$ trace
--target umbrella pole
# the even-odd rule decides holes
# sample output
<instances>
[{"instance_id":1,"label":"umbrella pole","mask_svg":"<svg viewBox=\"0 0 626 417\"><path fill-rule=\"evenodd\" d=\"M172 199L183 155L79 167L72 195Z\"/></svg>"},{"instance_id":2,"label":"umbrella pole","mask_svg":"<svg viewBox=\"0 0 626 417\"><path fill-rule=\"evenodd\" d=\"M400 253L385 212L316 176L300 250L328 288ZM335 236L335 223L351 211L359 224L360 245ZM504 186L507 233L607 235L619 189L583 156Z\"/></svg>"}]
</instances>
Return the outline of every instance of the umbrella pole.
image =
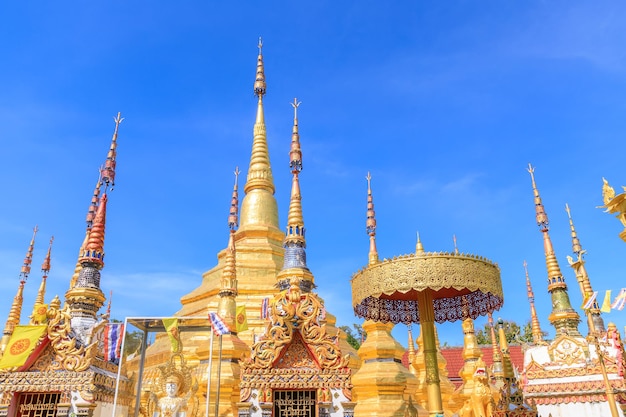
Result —
<instances>
[{"instance_id":1,"label":"umbrella pole","mask_svg":"<svg viewBox=\"0 0 626 417\"><path fill-rule=\"evenodd\" d=\"M426 378L429 416L434 417L444 416L438 369L436 344L435 340L434 311L432 293L430 289L426 289L423 291L418 292L417 299L418 307L423 338L423 348L426 371Z\"/></svg>"}]
</instances>

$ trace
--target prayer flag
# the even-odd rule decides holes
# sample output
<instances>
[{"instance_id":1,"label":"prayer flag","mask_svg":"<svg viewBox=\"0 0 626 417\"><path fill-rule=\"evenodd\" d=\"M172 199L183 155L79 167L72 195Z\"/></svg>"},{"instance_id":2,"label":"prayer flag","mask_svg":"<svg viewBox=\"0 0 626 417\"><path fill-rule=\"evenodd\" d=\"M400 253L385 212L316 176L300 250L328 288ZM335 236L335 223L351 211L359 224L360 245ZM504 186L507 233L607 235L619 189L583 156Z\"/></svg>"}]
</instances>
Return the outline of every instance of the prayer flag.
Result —
<instances>
[{"instance_id":1,"label":"prayer flag","mask_svg":"<svg viewBox=\"0 0 626 417\"><path fill-rule=\"evenodd\" d=\"M105 328L104 335L104 360L110 362L114 362L121 357L121 350L122 340L124 332L124 323L108 323Z\"/></svg>"},{"instance_id":2,"label":"prayer flag","mask_svg":"<svg viewBox=\"0 0 626 417\"><path fill-rule=\"evenodd\" d=\"M591 308L596 300L598 294L597 290L592 293L588 293L585 297L585 298L581 307L582 309L587 310Z\"/></svg>"},{"instance_id":3,"label":"prayer flag","mask_svg":"<svg viewBox=\"0 0 626 417\"><path fill-rule=\"evenodd\" d=\"M245 306L237 306L236 311L236 330L237 332L241 332L247 330L248 328L247 318Z\"/></svg>"},{"instance_id":4,"label":"prayer flag","mask_svg":"<svg viewBox=\"0 0 626 417\"><path fill-rule=\"evenodd\" d=\"M165 318L161 321L163 321L164 327L170 338L171 346L171 352L180 352L181 348L181 344L179 331L178 326L178 318Z\"/></svg>"},{"instance_id":5,"label":"prayer flag","mask_svg":"<svg viewBox=\"0 0 626 417\"><path fill-rule=\"evenodd\" d=\"M265 319L269 318L269 297L268 299L267 297L263 299L261 309L261 319Z\"/></svg>"},{"instance_id":6,"label":"prayer flag","mask_svg":"<svg viewBox=\"0 0 626 417\"><path fill-rule=\"evenodd\" d=\"M43 324L47 322L47 311L48 305L46 304L40 304L38 303L34 305L34 306L31 318L32 318L33 322L41 324Z\"/></svg>"},{"instance_id":7,"label":"prayer flag","mask_svg":"<svg viewBox=\"0 0 626 417\"><path fill-rule=\"evenodd\" d=\"M48 327L45 325L17 325L15 328L2 357L0 360L0 369L16 367L22 366L36 347L37 343Z\"/></svg>"},{"instance_id":8,"label":"prayer flag","mask_svg":"<svg viewBox=\"0 0 626 417\"><path fill-rule=\"evenodd\" d=\"M622 288L611 306L612 309L623 310L624 307L626 303L626 288Z\"/></svg>"},{"instance_id":9,"label":"prayer flag","mask_svg":"<svg viewBox=\"0 0 626 417\"><path fill-rule=\"evenodd\" d=\"M226 334L230 332L230 330L227 325L223 320L218 314L214 312L210 312L209 317L212 327L214 334L220 336Z\"/></svg>"},{"instance_id":10,"label":"prayer flag","mask_svg":"<svg viewBox=\"0 0 626 417\"><path fill-rule=\"evenodd\" d=\"M611 311L611 299L610 301L611 295L611 290L606 290L605 295L605 297L601 308L601 312L603 312L607 313Z\"/></svg>"}]
</instances>

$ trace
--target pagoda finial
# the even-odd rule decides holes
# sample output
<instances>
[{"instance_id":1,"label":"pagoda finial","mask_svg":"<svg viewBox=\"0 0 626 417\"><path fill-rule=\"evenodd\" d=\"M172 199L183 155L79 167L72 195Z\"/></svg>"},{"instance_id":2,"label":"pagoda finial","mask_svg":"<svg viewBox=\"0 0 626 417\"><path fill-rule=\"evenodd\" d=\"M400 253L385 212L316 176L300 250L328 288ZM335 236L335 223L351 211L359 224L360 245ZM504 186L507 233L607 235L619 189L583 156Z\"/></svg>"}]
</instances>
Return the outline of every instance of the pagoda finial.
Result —
<instances>
[{"instance_id":1,"label":"pagoda finial","mask_svg":"<svg viewBox=\"0 0 626 417\"><path fill-rule=\"evenodd\" d=\"M237 166L234 172L235 178L231 201L231 205L228 220L228 225L230 230L235 230L238 225L238 179L240 172Z\"/></svg>"},{"instance_id":2,"label":"pagoda finial","mask_svg":"<svg viewBox=\"0 0 626 417\"><path fill-rule=\"evenodd\" d=\"M554 252L553 246L549 234L548 219L537 188L534 175L534 168L529 164L528 172L530 173L532 182L534 197L537 223L543 236L545 257L548 276L548 290L551 294L553 310L549 317L550 321L556 329L558 333L564 333L573 336L580 336L578 329L578 324L580 320L578 313L572 308L567 290L567 286Z\"/></svg>"},{"instance_id":3,"label":"pagoda finial","mask_svg":"<svg viewBox=\"0 0 626 417\"><path fill-rule=\"evenodd\" d=\"M239 172L238 168L234 171L235 177L235 182L228 219L229 230L230 230L228 243L226 251L224 267L222 271L221 287L218 293L219 297L217 313L233 332L236 328L236 297L238 293L236 271L236 253L234 237L237 226L238 210L238 198L237 185Z\"/></svg>"},{"instance_id":4,"label":"pagoda finial","mask_svg":"<svg viewBox=\"0 0 626 417\"><path fill-rule=\"evenodd\" d=\"M46 282L49 272L51 268L51 250L54 239L54 236L52 236L49 241L49 245L46 256L42 264L41 270L42 272L42 280L36 297L34 307L34 311L37 307L45 304L45 298ZM36 324L32 322L33 317L31 317L31 324ZM33 316L35 315L33 312Z\"/></svg>"},{"instance_id":5,"label":"pagoda finial","mask_svg":"<svg viewBox=\"0 0 626 417\"><path fill-rule=\"evenodd\" d=\"M453 234L454 251L454 253L458 255L459 253L458 247L457 244L457 239L455 234Z\"/></svg>"},{"instance_id":6,"label":"pagoda finial","mask_svg":"<svg viewBox=\"0 0 626 417\"><path fill-rule=\"evenodd\" d=\"M531 283L528 272L526 259L523 263L525 272L527 292L527 296L529 301L531 313L531 332L534 344L538 345L543 343L543 333L541 329L539 320L537 314L534 301L534 294L532 288Z\"/></svg>"},{"instance_id":7,"label":"pagoda finial","mask_svg":"<svg viewBox=\"0 0 626 417\"><path fill-rule=\"evenodd\" d=\"M369 170L366 177L367 183L367 208L366 227L366 231L369 236L370 245L368 257L369 261L369 265L375 264L379 261L375 238L376 234L376 222L373 198L371 183L372 178Z\"/></svg>"},{"instance_id":8,"label":"pagoda finial","mask_svg":"<svg viewBox=\"0 0 626 417\"><path fill-rule=\"evenodd\" d=\"M294 118L294 133L291 144L290 153L290 169L292 173L292 185L286 232L283 242L284 254L284 261L283 266L277 277L277 287L282 290L290 289L297 280L299 288L302 292L310 292L314 287L314 278L307 265L306 258L306 230L303 217L302 199L299 181L299 175L302 169L302 153L300 147L299 137L297 133L297 118ZM292 105L296 110L300 103L295 98Z\"/></svg>"},{"instance_id":9,"label":"pagoda finial","mask_svg":"<svg viewBox=\"0 0 626 417\"><path fill-rule=\"evenodd\" d=\"M109 151L104 165L101 170L101 180L105 185L105 193L109 186L113 189L115 184L115 171L116 165L117 147L117 143L118 131L120 123L124 120L121 116L120 112L116 115L118 116L114 117L115 125L115 129L113 134Z\"/></svg>"},{"instance_id":10,"label":"pagoda finial","mask_svg":"<svg viewBox=\"0 0 626 417\"><path fill-rule=\"evenodd\" d=\"M586 269L584 257L586 250L583 250L575 229L569 206L566 203L566 211L568 215L571 232L572 242L572 251L576 256L576 260L569 256L567 258L570 266L574 269L579 286L583 299L593 294L593 289ZM591 333L595 332L601 334L606 331L600 308L596 299L589 310L591 314L590 323L588 320L589 332Z\"/></svg>"},{"instance_id":11,"label":"pagoda finial","mask_svg":"<svg viewBox=\"0 0 626 417\"><path fill-rule=\"evenodd\" d=\"M502 355L503 377L509 381L513 380L515 377L512 364L510 357L510 353L509 348L504 329L504 322L500 317L498 320L498 334L499 338L500 350Z\"/></svg>"},{"instance_id":12,"label":"pagoda finial","mask_svg":"<svg viewBox=\"0 0 626 417\"><path fill-rule=\"evenodd\" d=\"M7 345L14 330L15 326L19 325L21 318L21 312L23 304L23 292L26 281L30 272L35 239L38 229L36 225L33 230L33 235L31 239L23 265L20 272L18 289L13 301L5 326L0 343L0 352L4 352Z\"/></svg>"},{"instance_id":13,"label":"pagoda finial","mask_svg":"<svg viewBox=\"0 0 626 417\"><path fill-rule=\"evenodd\" d=\"M27 253L24 259L23 265L21 268L20 276L22 280L26 281L30 273L35 240L36 235L38 231L38 227L36 225L33 230L33 235L31 239Z\"/></svg>"},{"instance_id":14,"label":"pagoda finial","mask_svg":"<svg viewBox=\"0 0 626 417\"><path fill-rule=\"evenodd\" d=\"M488 314L488 321L490 332L492 347L493 371L494 378L496 379L496 385L499 389L503 386L504 374L502 360L502 355L498 344L493 317L491 311Z\"/></svg>"},{"instance_id":15,"label":"pagoda finial","mask_svg":"<svg viewBox=\"0 0 626 417\"><path fill-rule=\"evenodd\" d=\"M417 255L422 255L425 253L424 249L419 232L415 232L417 233L416 252Z\"/></svg>"},{"instance_id":16,"label":"pagoda finial","mask_svg":"<svg viewBox=\"0 0 626 417\"><path fill-rule=\"evenodd\" d=\"M408 354L409 366L410 370L412 365L416 354L414 341L412 332L412 328L410 324L407 329L408 333Z\"/></svg>"},{"instance_id":17,"label":"pagoda finial","mask_svg":"<svg viewBox=\"0 0 626 417\"><path fill-rule=\"evenodd\" d=\"M258 50L257 68L255 81L254 86L254 94L261 99L265 95L266 91L266 87L264 71L264 67L262 51L262 47L263 45L261 36L259 37L258 46L259 52Z\"/></svg>"},{"instance_id":18,"label":"pagoda finial","mask_svg":"<svg viewBox=\"0 0 626 417\"><path fill-rule=\"evenodd\" d=\"M366 231L370 238L369 263L371 265L379 262L375 238L377 225L376 222L372 190L371 185L371 180L372 178L370 172L368 171L366 178L368 186L367 193L367 208L366 227Z\"/></svg>"},{"instance_id":19,"label":"pagoda finial","mask_svg":"<svg viewBox=\"0 0 626 417\"><path fill-rule=\"evenodd\" d=\"M301 172L303 168L302 159L302 154L300 144L298 128L297 110L301 102L298 102L295 97L292 105L294 109L294 121L292 133L292 137L290 153L290 162L291 172L294 174Z\"/></svg>"},{"instance_id":20,"label":"pagoda finial","mask_svg":"<svg viewBox=\"0 0 626 417\"><path fill-rule=\"evenodd\" d=\"M253 129L253 141L252 152L247 175L247 179L244 189L246 196L257 189L256 203L247 203L248 199L244 197L241 210L241 226L245 227L249 224L256 224L263 220L272 222L272 226L278 228L278 218L276 202L273 196L275 189L269 156L264 118L263 97L266 91L266 84L263 65L262 42L259 40L259 55L258 55L256 76L254 84L254 92L258 99L256 119ZM258 204L262 192L269 192L268 196L263 196L263 204ZM263 209L264 213L257 212Z\"/></svg>"},{"instance_id":21,"label":"pagoda finial","mask_svg":"<svg viewBox=\"0 0 626 417\"><path fill-rule=\"evenodd\" d=\"M108 300L106 312L106 316L105 316L108 320L111 316L112 298L112 290L110 290L110 295Z\"/></svg>"},{"instance_id":22,"label":"pagoda finial","mask_svg":"<svg viewBox=\"0 0 626 417\"><path fill-rule=\"evenodd\" d=\"M546 213L538 190L536 184L534 174L534 169L530 163L527 169L531 176L532 185L533 189L536 214L536 219L537 223L541 230L545 229L548 230L549 226L548 218Z\"/></svg>"},{"instance_id":23,"label":"pagoda finial","mask_svg":"<svg viewBox=\"0 0 626 417\"><path fill-rule=\"evenodd\" d=\"M287 230L284 245L294 245L304 249L306 247L305 232L301 200L302 200L299 182L299 175L302 169L302 153L299 138L297 120L297 113L294 118L294 123L290 153L290 167L293 175L290 201L287 224ZM296 111L300 103L295 99L292 105ZM284 261L287 262L287 254Z\"/></svg>"}]
</instances>

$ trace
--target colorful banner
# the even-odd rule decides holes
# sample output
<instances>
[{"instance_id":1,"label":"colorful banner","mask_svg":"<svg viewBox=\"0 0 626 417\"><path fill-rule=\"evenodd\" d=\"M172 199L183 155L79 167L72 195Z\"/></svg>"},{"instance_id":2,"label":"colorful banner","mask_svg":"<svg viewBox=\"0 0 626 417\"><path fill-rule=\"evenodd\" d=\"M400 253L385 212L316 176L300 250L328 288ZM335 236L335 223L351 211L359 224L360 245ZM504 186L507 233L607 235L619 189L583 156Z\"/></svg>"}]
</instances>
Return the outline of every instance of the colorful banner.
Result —
<instances>
[{"instance_id":1,"label":"colorful banner","mask_svg":"<svg viewBox=\"0 0 626 417\"><path fill-rule=\"evenodd\" d=\"M39 339L46 333L47 325L20 325L16 326L2 357L0 360L0 369L16 367L22 366L26 361L35 348Z\"/></svg>"},{"instance_id":2,"label":"colorful banner","mask_svg":"<svg viewBox=\"0 0 626 417\"><path fill-rule=\"evenodd\" d=\"M611 299L610 301L611 295L611 290L606 290L605 295L605 297L600 310L601 312L608 313L611 311Z\"/></svg>"},{"instance_id":3,"label":"colorful banner","mask_svg":"<svg viewBox=\"0 0 626 417\"><path fill-rule=\"evenodd\" d=\"M588 293L585 297L582 304L581 308L585 310L591 309L595 302L598 294L597 290L592 293Z\"/></svg>"},{"instance_id":4,"label":"colorful banner","mask_svg":"<svg viewBox=\"0 0 626 417\"><path fill-rule=\"evenodd\" d=\"M124 333L124 323L110 323L106 325L104 333L104 357L105 361L112 362L116 362L121 356L121 349L122 341Z\"/></svg>"},{"instance_id":5,"label":"colorful banner","mask_svg":"<svg viewBox=\"0 0 626 417\"><path fill-rule=\"evenodd\" d=\"M237 306L236 311L236 332L240 332L244 331L248 329L246 310L245 306Z\"/></svg>"},{"instance_id":6,"label":"colorful banner","mask_svg":"<svg viewBox=\"0 0 626 417\"><path fill-rule=\"evenodd\" d=\"M35 304L33 309L32 316L32 320L37 323L42 324L43 324L47 322L47 311L48 305L46 304Z\"/></svg>"},{"instance_id":7,"label":"colorful banner","mask_svg":"<svg viewBox=\"0 0 626 417\"><path fill-rule=\"evenodd\" d=\"M162 319L164 327L170 338L171 346L171 352L180 352L181 348L181 344L179 331L178 326L178 318L166 318Z\"/></svg>"},{"instance_id":8,"label":"colorful banner","mask_svg":"<svg viewBox=\"0 0 626 417\"><path fill-rule=\"evenodd\" d=\"M620 311L623 310L626 303L626 288L622 288L617 296L611 306L612 309L616 309Z\"/></svg>"}]
</instances>

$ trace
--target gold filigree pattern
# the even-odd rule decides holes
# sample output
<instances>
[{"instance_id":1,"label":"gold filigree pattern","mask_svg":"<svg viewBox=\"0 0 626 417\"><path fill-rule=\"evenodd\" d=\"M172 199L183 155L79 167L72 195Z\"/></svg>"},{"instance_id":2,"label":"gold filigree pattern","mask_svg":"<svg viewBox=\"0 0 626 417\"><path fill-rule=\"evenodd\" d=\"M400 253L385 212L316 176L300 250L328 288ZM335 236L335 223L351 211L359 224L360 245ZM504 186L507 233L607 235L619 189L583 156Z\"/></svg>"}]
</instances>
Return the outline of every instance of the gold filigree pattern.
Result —
<instances>
[{"instance_id":1,"label":"gold filigree pattern","mask_svg":"<svg viewBox=\"0 0 626 417\"><path fill-rule=\"evenodd\" d=\"M577 377L591 375L600 375L602 371L598 361L594 360L591 365L571 367L562 367L554 369L545 369L545 366L558 366L558 363L548 363L543 366L534 361L531 362L525 370L525 375L528 380L572 377ZM606 369L609 374L617 374L618 370L614 362L612 364L609 357L606 360Z\"/></svg>"},{"instance_id":2,"label":"gold filigree pattern","mask_svg":"<svg viewBox=\"0 0 626 417\"><path fill-rule=\"evenodd\" d=\"M319 324L325 312L323 305L316 294L301 291L298 285L298 277L290 279L290 289L282 292L275 296L270 305L270 321L267 326L265 337L253 345L251 357L241 362L240 401L248 401L252 393L252 389L258 389L264 399L272 389L324 389L335 388L342 389L344 393L350 393L352 388L350 380L351 371L348 367L349 355L342 356L336 338L327 334L325 324Z\"/></svg>"},{"instance_id":3,"label":"gold filigree pattern","mask_svg":"<svg viewBox=\"0 0 626 417\"><path fill-rule=\"evenodd\" d=\"M267 337L255 343L252 347L252 353L249 359L242 362L242 368L270 368L275 362L287 345L291 343L295 333L297 331L314 356L318 366L322 368L337 369L346 367L349 360L348 355L342 356L335 338L328 335L325 326L321 326L318 319L323 311L323 307L317 295L312 293L305 293L298 295L299 302L294 302L295 291L291 289L277 295L271 303L270 315L271 319L266 331Z\"/></svg>"},{"instance_id":4,"label":"gold filigree pattern","mask_svg":"<svg viewBox=\"0 0 626 417\"><path fill-rule=\"evenodd\" d=\"M551 359L558 363L564 363L570 367L573 363L578 363L582 364L586 363L584 345L581 341L563 334L548 347L548 352Z\"/></svg>"},{"instance_id":5,"label":"gold filigree pattern","mask_svg":"<svg viewBox=\"0 0 626 417\"><path fill-rule=\"evenodd\" d=\"M499 267L483 257L471 255L441 252L404 255L368 266L352 276L352 296L355 313L359 316L376 321L410 324L420 322L416 298L417 292L427 289L433 290L435 321L439 323L477 317L502 306L503 298Z\"/></svg>"},{"instance_id":6,"label":"gold filigree pattern","mask_svg":"<svg viewBox=\"0 0 626 417\"><path fill-rule=\"evenodd\" d=\"M48 324L47 333L52 347L55 353L54 359L51 363L50 369L73 371L79 372L85 370L90 366L92 361L96 354L98 341L85 345L79 345L71 332L71 318L68 304L61 309L58 297L53 300L48 311ZM106 323L102 322L91 331L93 335Z\"/></svg>"}]
</instances>

